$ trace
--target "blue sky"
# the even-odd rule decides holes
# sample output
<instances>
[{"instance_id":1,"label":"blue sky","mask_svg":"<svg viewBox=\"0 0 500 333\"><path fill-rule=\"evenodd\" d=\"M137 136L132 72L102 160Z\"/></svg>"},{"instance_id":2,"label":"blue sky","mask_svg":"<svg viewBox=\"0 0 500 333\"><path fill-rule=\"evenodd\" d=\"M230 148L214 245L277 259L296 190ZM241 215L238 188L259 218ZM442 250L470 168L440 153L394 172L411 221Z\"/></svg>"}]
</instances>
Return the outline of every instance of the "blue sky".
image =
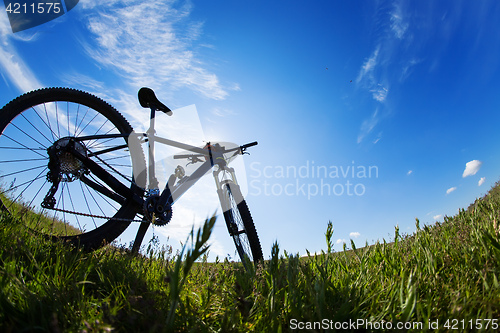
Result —
<instances>
[{"instance_id":1,"label":"blue sky","mask_svg":"<svg viewBox=\"0 0 500 333\"><path fill-rule=\"evenodd\" d=\"M141 109L136 99L137 89L149 85L171 109L183 108L165 120L164 130L178 139L203 144L202 140L223 140L241 143L260 141L244 159L248 203L260 237L265 257L269 256L272 243L277 240L282 248L292 253L316 252L326 248L324 235L328 221L333 222L336 251L352 238L358 247L381 239L392 240L396 224L404 234L415 231L415 216L428 225L443 220L443 215L452 215L486 193L500 177L500 134L497 128L500 116L500 3L496 1L250 1L82 1L73 10L49 23L13 34L6 14L0 14L0 105L25 92L46 86L69 86L97 94L118 108L138 130L144 129L147 112ZM201 189L174 208L174 219L170 225L153 230L162 242L174 245L185 239L191 225L217 210L216 201L196 205L205 190ZM212 254L235 254L220 218L213 241Z\"/></svg>"}]
</instances>

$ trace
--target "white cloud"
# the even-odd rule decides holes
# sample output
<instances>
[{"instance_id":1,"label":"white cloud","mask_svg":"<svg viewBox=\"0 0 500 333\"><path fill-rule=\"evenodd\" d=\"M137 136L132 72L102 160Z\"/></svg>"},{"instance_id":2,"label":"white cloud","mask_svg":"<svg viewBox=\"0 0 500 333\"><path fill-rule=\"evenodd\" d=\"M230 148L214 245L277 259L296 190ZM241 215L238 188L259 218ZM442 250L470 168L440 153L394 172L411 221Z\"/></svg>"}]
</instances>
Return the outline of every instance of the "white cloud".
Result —
<instances>
[{"instance_id":1,"label":"white cloud","mask_svg":"<svg viewBox=\"0 0 500 333\"><path fill-rule=\"evenodd\" d=\"M357 144L361 143L364 138L365 137L373 131L379 120L378 115L378 107L374 112L371 117L363 121L362 126L361 124L360 132L357 139Z\"/></svg>"},{"instance_id":2,"label":"white cloud","mask_svg":"<svg viewBox=\"0 0 500 333\"><path fill-rule=\"evenodd\" d=\"M478 186L479 186L483 185L486 179L486 177L482 177L478 182Z\"/></svg>"},{"instance_id":3,"label":"white cloud","mask_svg":"<svg viewBox=\"0 0 500 333\"><path fill-rule=\"evenodd\" d=\"M95 40L80 41L87 52L101 67L108 67L132 85L139 87L147 84L154 88L160 87L165 91L187 88L213 99L223 99L228 95L227 91L240 91L239 83L232 83L226 88L221 85L216 75L208 70L193 50L197 48L194 44L201 32L202 25L188 20L191 9L189 5L179 8L173 8L175 1L164 0L147 3L135 0L118 1L112 0L104 2L88 0L79 4L93 10L86 10L83 19L89 31L93 33ZM13 39L28 42L35 40L38 35L28 32L12 34L7 15L0 15L0 72L6 84L14 86L24 93L44 86L12 43ZM219 206L217 196L213 189L213 180L205 177L177 203L168 234L172 239L184 241L193 224L197 227ZM129 94L131 89L122 90L115 87L105 88L105 78L90 77L87 73L65 72L59 76L64 83L82 88L97 95L118 108L138 131L147 129L149 112L138 112L137 94ZM183 110L171 119L162 127L157 126L158 135L163 135L162 131L167 132L170 139L202 146L204 137L195 107L193 113ZM225 256L223 245L214 234L211 240L211 254ZM157 150L157 161L162 162L161 157ZM158 119L168 116L159 113ZM237 175L243 184L246 179ZM226 114L230 114L232 110L222 110ZM227 229L223 234L227 237ZM202 187L206 183L208 188Z\"/></svg>"},{"instance_id":4,"label":"white cloud","mask_svg":"<svg viewBox=\"0 0 500 333\"><path fill-rule=\"evenodd\" d=\"M214 72L210 70L196 50L205 50L208 46L199 40L203 29L202 23L193 21L191 17L192 6L190 1L182 2L163 0L145 2L138 0L110 0L105 2L89 0L81 4L90 9L82 19L92 37L80 41L84 49L97 65L105 68L122 77L124 82L128 82L133 89L110 88L94 92L117 107L125 114L138 132L147 129L149 112L138 112L137 95L129 93L144 85L154 89L159 99L169 103L179 89L188 89L213 100L224 100L231 91L241 91L239 83L231 82L223 86ZM217 196L213 189L213 180L205 177L176 203L172 220L167 226L159 229L158 233L169 237L173 240L183 241L193 225L197 228L219 205ZM159 135L174 140L197 145L203 144L204 136L196 109L189 106L178 112L173 108L175 117L169 118L165 124L156 128ZM216 255L223 257L234 248L234 244L227 247L222 237L228 235L226 230L220 238L217 230L211 238L211 256ZM101 83L84 76L74 74L65 76L64 80L80 82L92 90L97 89ZM164 172L160 174L168 177L170 169L169 158L160 156L157 149L157 160L161 162ZM214 114L221 116L231 114L231 109L213 109ZM164 155L168 155L171 151L163 148ZM244 184L245 179L238 175L239 180ZM161 114L156 119L160 119L168 116Z\"/></svg>"},{"instance_id":5,"label":"white cloud","mask_svg":"<svg viewBox=\"0 0 500 333\"><path fill-rule=\"evenodd\" d=\"M17 52L13 47L6 46L0 46L0 65L3 69L3 74L8 76L9 80L14 83L17 88L24 93L25 92L37 89L43 87L35 75L24 62Z\"/></svg>"},{"instance_id":6,"label":"white cloud","mask_svg":"<svg viewBox=\"0 0 500 333\"><path fill-rule=\"evenodd\" d=\"M336 244L339 244L346 243L346 240L344 239L337 239L336 242Z\"/></svg>"},{"instance_id":7,"label":"white cloud","mask_svg":"<svg viewBox=\"0 0 500 333\"><path fill-rule=\"evenodd\" d=\"M358 232L352 232L348 235L353 238L358 238L361 234Z\"/></svg>"},{"instance_id":8,"label":"white cloud","mask_svg":"<svg viewBox=\"0 0 500 333\"><path fill-rule=\"evenodd\" d=\"M375 67L377 64L377 60L380 49L380 44L374 51L371 56L367 59L361 68L356 81L358 83L368 74L373 71Z\"/></svg>"},{"instance_id":9,"label":"white cloud","mask_svg":"<svg viewBox=\"0 0 500 333\"><path fill-rule=\"evenodd\" d=\"M408 176L412 174L413 172L413 170L409 170L407 173Z\"/></svg>"},{"instance_id":10,"label":"white cloud","mask_svg":"<svg viewBox=\"0 0 500 333\"><path fill-rule=\"evenodd\" d=\"M483 162L482 162L478 160L473 160L471 161L466 163L466 167L464 171L462 176L463 178L474 175L477 173L482 165Z\"/></svg>"},{"instance_id":11,"label":"white cloud","mask_svg":"<svg viewBox=\"0 0 500 333\"><path fill-rule=\"evenodd\" d=\"M105 90L105 86L103 82L97 80L87 75L80 73L75 72L71 73L62 73L61 80L66 84L70 86L82 86L91 91L96 92Z\"/></svg>"},{"instance_id":12,"label":"white cloud","mask_svg":"<svg viewBox=\"0 0 500 333\"><path fill-rule=\"evenodd\" d=\"M237 113L230 109L217 107L214 107L211 111L212 114L218 117L225 117L231 115L237 115L235 114Z\"/></svg>"},{"instance_id":13,"label":"white cloud","mask_svg":"<svg viewBox=\"0 0 500 333\"><path fill-rule=\"evenodd\" d=\"M1 13L0 18L0 68L2 68L2 74L8 77L9 81L13 83L22 93L43 87L42 84L31 70L26 64L18 53L16 49L11 43L11 39L20 39L26 41L34 40L34 35L20 33L16 34L12 33L7 15Z\"/></svg>"},{"instance_id":14,"label":"white cloud","mask_svg":"<svg viewBox=\"0 0 500 333\"><path fill-rule=\"evenodd\" d=\"M384 87L380 84L378 84L376 88L369 91L373 93L372 94L373 98L379 102L384 102L387 96L389 90L387 89L389 88Z\"/></svg>"},{"instance_id":15,"label":"white cloud","mask_svg":"<svg viewBox=\"0 0 500 333\"><path fill-rule=\"evenodd\" d=\"M410 76L414 69L414 67L422 62L422 60L416 58L412 58L402 67L401 72L400 80L401 82L405 80Z\"/></svg>"},{"instance_id":16,"label":"white cloud","mask_svg":"<svg viewBox=\"0 0 500 333\"><path fill-rule=\"evenodd\" d=\"M409 24L404 20L403 15L403 11L401 7L401 3L397 3L395 7L393 12L391 14L391 19L390 17L391 24L391 28L394 33L394 34L398 39L402 39L409 26Z\"/></svg>"},{"instance_id":17,"label":"white cloud","mask_svg":"<svg viewBox=\"0 0 500 333\"><path fill-rule=\"evenodd\" d=\"M434 218L432 219L436 220L440 220L443 216L442 214L439 214L432 217Z\"/></svg>"},{"instance_id":18,"label":"white cloud","mask_svg":"<svg viewBox=\"0 0 500 333\"><path fill-rule=\"evenodd\" d=\"M446 194L449 194L453 192L458 188L456 187L453 187L449 188L446 192Z\"/></svg>"},{"instance_id":19,"label":"white cloud","mask_svg":"<svg viewBox=\"0 0 500 333\"><path fill-rule=\"evenodd\" d=\"M227 89L222 86L217 76L208 70L193 50L193 45L201 34L203 24L189 20L191 9L189 3L179 7L174 7L174 2L166 0L147 2L136 0L130 0L125 3L117 1L110 1L97 3L87 3L86 7L94 7L84 19L88 29L94 35L94 39L82 42L89 56L102 65L113 69L133 85L138 87L147 85L153 87L163 86L166 82L173 89L187 88L195 91L211 99L220 100L226 98L228 94ZM239 88L237 84L233 84L232 90Z\"/></svg>"}]
</instances>

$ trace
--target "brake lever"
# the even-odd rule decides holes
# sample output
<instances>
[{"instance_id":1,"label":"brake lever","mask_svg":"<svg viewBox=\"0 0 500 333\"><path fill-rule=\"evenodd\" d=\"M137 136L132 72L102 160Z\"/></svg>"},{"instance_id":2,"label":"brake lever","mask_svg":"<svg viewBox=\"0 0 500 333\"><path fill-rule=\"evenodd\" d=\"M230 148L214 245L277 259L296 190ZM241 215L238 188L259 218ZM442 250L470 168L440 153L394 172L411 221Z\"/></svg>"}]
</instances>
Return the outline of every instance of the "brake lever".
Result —
<instances>
[{"instance_id":1,"label":"brake lever","mask_svg":"<svg viewBox=\"0 0 500 333\"><path fill-rule=\"evenodd\" d=\"M250 155L249 151L248 153L247 151L248 147L244 147L240 146L241 154L242 155Z\"/></svg>"},{"instance_id":2,"label":"brake lever","mask_svg":"<svg viewBox=\"0 0 500 333\"><path fill-rule=\"evenodd\" d=\"M191 164L194 164L200 162L201 162L203 161L196 156L191 156L193 157L189 157L190 162L185 165L187 166Z\"/></svg>"}]
</instances>

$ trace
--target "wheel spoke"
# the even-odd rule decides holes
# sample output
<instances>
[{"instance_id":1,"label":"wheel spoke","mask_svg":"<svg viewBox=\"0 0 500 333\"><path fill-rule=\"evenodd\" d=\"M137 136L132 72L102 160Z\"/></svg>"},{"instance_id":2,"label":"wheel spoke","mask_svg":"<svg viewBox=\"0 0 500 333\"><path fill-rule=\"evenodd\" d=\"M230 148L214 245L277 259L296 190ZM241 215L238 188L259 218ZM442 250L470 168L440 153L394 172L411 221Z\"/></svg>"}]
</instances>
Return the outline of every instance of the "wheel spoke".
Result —
<instances>
[{"instance_id":1,"label":"wheel spoke","mask_svg":"<svg viewBox=\"0 0 500 333\"><path fill-rule=\"evenodd\" d=\"M51 144L53 142L48 138L46 137L44 133L42 133L38 127L34 125L31 121L28 120L24 114L20 115L25 119L27 123L31 125L31 127L32 127L41 135ZM47 125L44 121L36 111L35 109L34 112L40 119L45 125Z\"/></svg>"},{"instance_id":2,"label":"wheel spoke","mask_svg":"<svg viewBox=\"0 0 500 333\"><path fill-rule=\"evenodd\" d=\"M30 184L25 187L24 187L22 191L12 200L8 208L9 211L15 203L16 204L18 201L22 196L35 181L39 179L44 177L44 175L41 175L45 172L45 168L33 180L27 181L19 185L10 187L6 192L10 192L14 193L16 189L29 183ZM45 184L45 182L40 188L37 193L41 190Z\"/></svg>"},{"instance_id":3,"label":"wheel spoke","mask_svg":"<svg viewBox=\"0 0 500 333\"><path fill-rule=\"evenodd\" d=\"M12 160L0 161L0 164L4 163L8 163L23 162L23 163L25 162L36 161L47 160L47 158L34 158L32 159L28 159Z\"/></svg>"},{"instance_id":4,"label":"wheel spoke","mask_svg":"<svg viewBox=\"0 0 500 333\"><path fill-rule=\"evenodd\" d=\"M94 135L97 135L101 129L102 129L104 125L108 123L108 120L107 120L95 131ZM88 144L88 148L92 148L94 144L98 143L97 140L94 140L94 142L90 141ZM113 129L111 128L108 132L104 133L105 135L110 133Z\"/></svg>"},{"instance_id":5,"label":"wheel spoke","mask_svg":"<svg viewBox=\"0 0 500 333\"><path fill-rule=\"evenodd\" d=\"M75 128L75 132L74 136L77 137L79 136L81 132L79 134L78 131L83 122L90 110L90 108L87 108L86 112L85 113L77 127Z\"/></svg>"},{"instance_id":6,"label":"wheel spoke","mask_svg":"<svg viewBox=\"0 0 500 333\"><path fill-rule=\"evenodd\" d=\"M40 153L36 150L46 150L46 147L40 148L31 148L10 137L9 135L5 134L3 134L3 136L11 140L21 146L25 149L32 151L37 154L45 158L47 157L47 156Z\"/></svg>"},{"instance_id":7,"label":"wheel spoke","mask_svg":"<svg viewBox=\"0 0 500 333\"><path fill-rule=\"evenodd\" d=\"M1 177L8 177L13 175L17 175L30 171L42 168L46 168L45 164L40 166L38 166L25 169L18 171L17 171L7 174L2 175Z\"/></svg>"},{"instance_id":8,"label":"wheel spoke","mask_svg":"<svg viewBox=\"0 0 500 333\"><path fill-rule=\"evenodd\" d=\"M91 210L86 196L85 193L82 183L80 181L80 186L85 203L88 210L90 212ZM97 225L95 221L95 218L92 216L91 218L95 228L97 228Z\"/></svg>"},{"instance_id":9,"label":"wheel spoke","mask_svg":"<svg viewBox=\"0 0 500 333\"><path fill-rule=\"evenodd\" d=\"M43 105L44 111L47 121L47 127L50 131L52 136L53 141L56 141L56 136L58 140L58 138L52 128L51 123L50 125L50 120L47 109L45 102ZM32 108L35 113L38 114L34 108L34 107Z\"/></svg>"},{"instance_id":10,"label":"wheel spoke","mask_svg":"<svg viewBox=\"0 0 500 333\"><path fill-rule=\"evenodd\" d=\"M66 185L68 195L71 205L72 211L78 211L75 208L71 194L71 191L69 189L68 183L64 183L64 185ZM80 226L80 224L79 215L76 214L74 215L78 225ZM95 227L97 227L96 225Z\"/></svg>"},{"instance_id":11,"label":"wheel spoke","mask_svg":"<svg viewBox=\"0 0 500 333\"><path fill-rule=\"evenodd\" d=\"M58 104L56 101L55 106L55 114L57 130L58 135L56 136L59 138L61 138L60 131L59 121L58 110Z\"/></svg>"},{"instance_id":12,"label":"wheel spoke","mask_svg":"<svg viewBox=\"0 0 500 333\"><path fill-rule=\"evenodd\" d=\"M98 115L97 113L96 115L94 115L92 119L86 124L84 128L82 128L78 134L77 135L77 136L81 135L90 124Z\"/></svg>"},{"instance_id":13,"label":"wheel spoke","mask_svg":"<svg viewBox=\"0 0 500 333\"><path fill-rule=\"evenodd\" d=\"M27 213L26 226L42 234L58 236L67 235L69 241L90 248L96 248L102 245L104 240L113 240L126 228L135 215L135 208L122 206L131 204L125 197L132 193L132 163L137 163L137 158L133 160L128 149L127 136L133 131L128 122L112 107L97 97L77 90L64 88L45 88L25 94L3 107L0 115L0 153L4 153L0 160L0 179L6 188L2 192L7 196L3 206L8 209L15 203L46 215L37 218ZM50 160L47 151L51 147L57 147L56 152ZM59 180L56 188L51 181ZM75 142L73 149L69 144ZM47 208L53 202L53 208ZM138 163L145 163L143 158Z\"/></svg>"}]
</instances>

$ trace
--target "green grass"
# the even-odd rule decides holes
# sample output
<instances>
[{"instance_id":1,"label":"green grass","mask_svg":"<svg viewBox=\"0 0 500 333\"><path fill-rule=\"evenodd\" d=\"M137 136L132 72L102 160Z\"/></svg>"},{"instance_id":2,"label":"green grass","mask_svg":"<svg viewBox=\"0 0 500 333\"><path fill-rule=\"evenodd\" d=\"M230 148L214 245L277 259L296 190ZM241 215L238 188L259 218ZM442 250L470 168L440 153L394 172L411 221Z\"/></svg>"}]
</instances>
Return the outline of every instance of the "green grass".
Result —
<instances>
[{"instance_id":1,"label":"green grass","mask_svg":"<svg viewBox=\"0 0 500 333\"><path fill-rule=\"evenodd\" d=\"M272 258L251 272L244 271L241 265L224 260L213 263L207 262L206 242L210 236L216 218L208 219L201 230L192 232L182 253L175 255L151 242L143 255L133 255L126 249L109 246L93 253L87 253L36 237L24 229L19 217L2 214L0 220L0 332L34 331L71 332L250 332L327 331L336 327L348 330L373 331L391 325L396 332L396 325L407 323L409 330L416 332L436 327L440 331L493 331L500 318L500 188L497 184L488 194L457 214L431 226L422 226L416 221L417 233L402 236L396 228L393 239L360 249L338 252L332 252L333 227L325 224L325 253L304 258L281 251L277 243L271 248Z\"/></svg>"},{"instance_id":2,"label":"green grass","mask_svg":"<svg viewBox=\"0 0 500 333\"><path fill-rule=\"evenodd\" d=\"M81 233L82 231L66 223L65 222L49 216L47 212L40 214L35 212L37 211L22 199L24 198L18 198L15 200L6 195L2 190L5 185L0 183L0 210L8 211L11 215L15 216L17 220L21 221L26 227L34 231L50 235L76 235Z\"/></svg>"}]
</instances>

